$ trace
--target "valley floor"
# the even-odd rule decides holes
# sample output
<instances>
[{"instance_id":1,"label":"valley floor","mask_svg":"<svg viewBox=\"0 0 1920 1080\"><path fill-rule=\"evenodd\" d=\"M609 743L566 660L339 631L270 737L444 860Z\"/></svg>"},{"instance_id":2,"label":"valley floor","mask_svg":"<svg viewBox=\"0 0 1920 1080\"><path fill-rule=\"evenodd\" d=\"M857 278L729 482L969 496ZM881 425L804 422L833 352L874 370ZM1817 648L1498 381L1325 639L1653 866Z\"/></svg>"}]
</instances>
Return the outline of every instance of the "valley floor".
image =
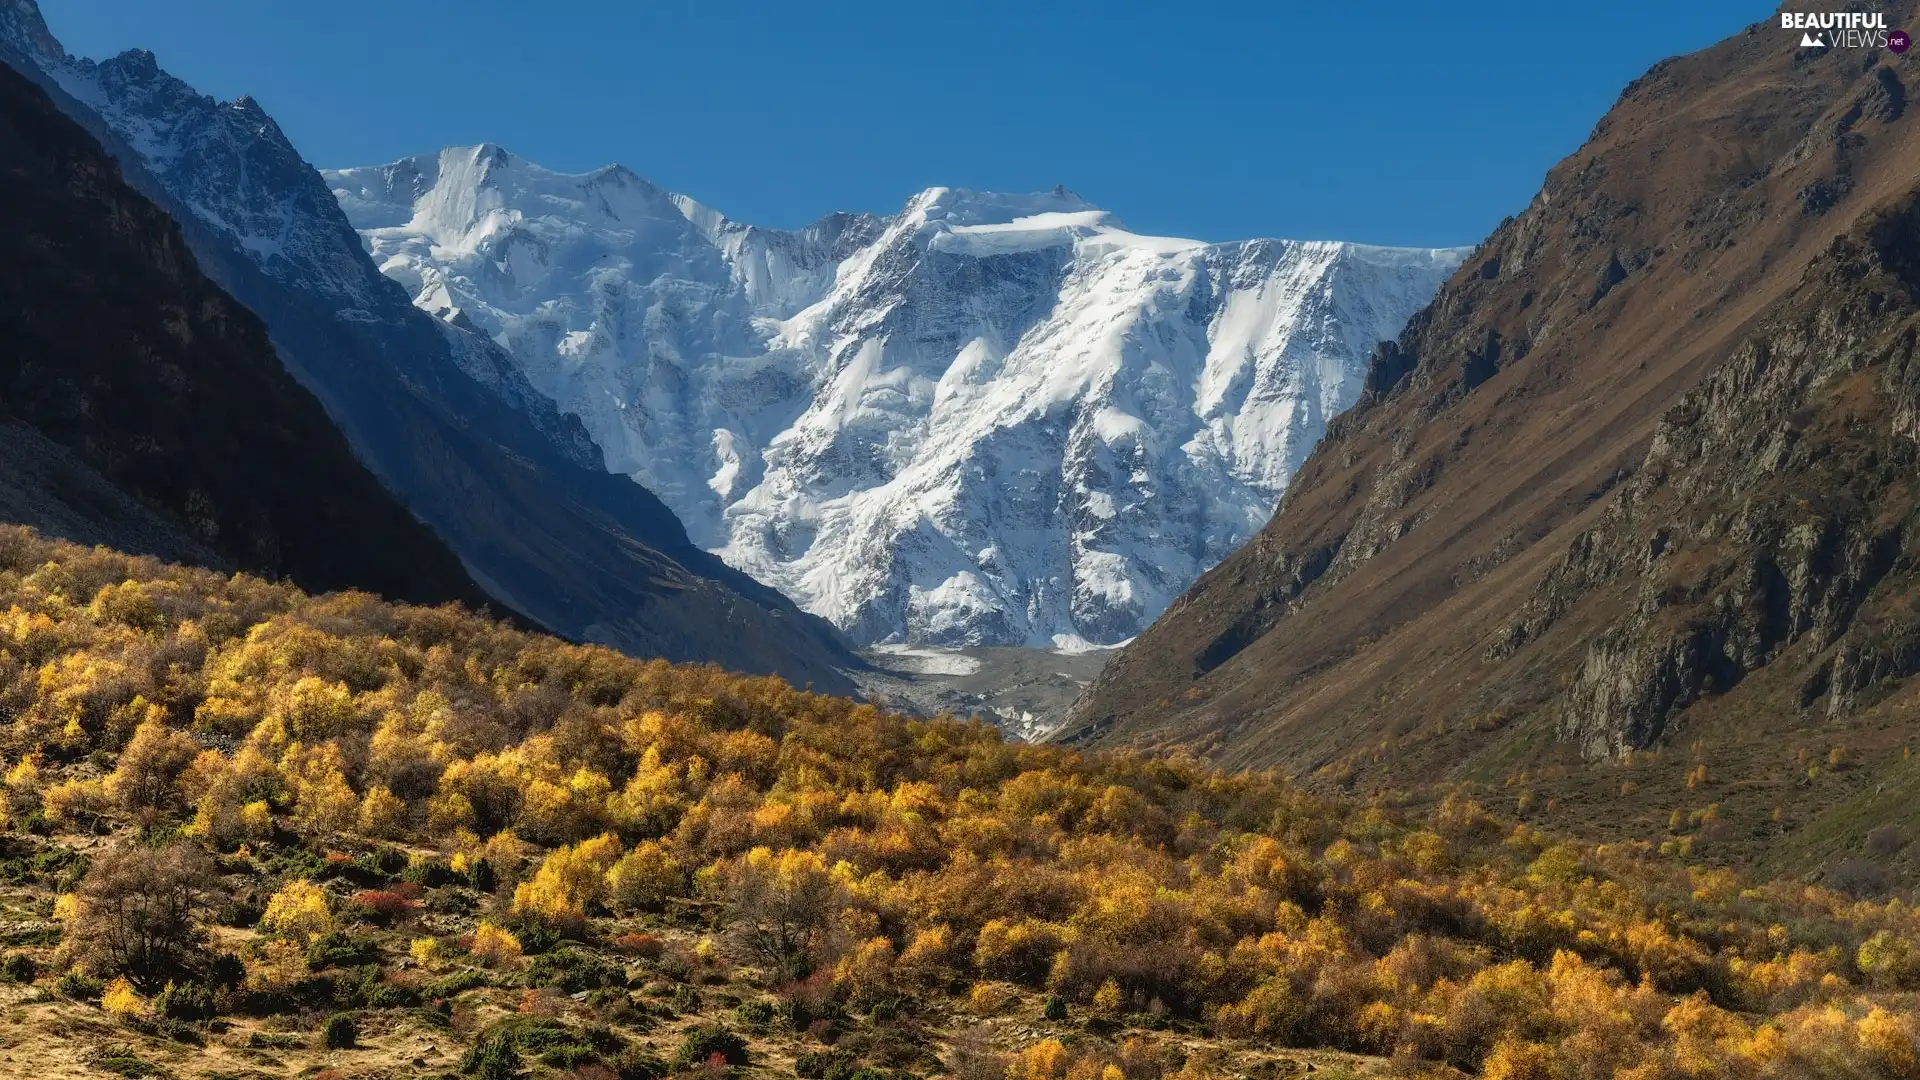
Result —
<instances>
[{"instance_id":1,"label":"valley floor","mask_svg":"<svg viewBox=\"0 0 1920 1080\"><path fill-rule=\"evenodd\" d=\"M864 696L900 710L930 717L945 712L964 718L978 715L1011 736L1028 742L1043 740L1060 727L1081 690L1099 674L1116 650L1108 649L1081 651L1004 647L937 648L924 646L876 646L861 653L874 669L854 676Z\"/></svg>"}]
</instances>

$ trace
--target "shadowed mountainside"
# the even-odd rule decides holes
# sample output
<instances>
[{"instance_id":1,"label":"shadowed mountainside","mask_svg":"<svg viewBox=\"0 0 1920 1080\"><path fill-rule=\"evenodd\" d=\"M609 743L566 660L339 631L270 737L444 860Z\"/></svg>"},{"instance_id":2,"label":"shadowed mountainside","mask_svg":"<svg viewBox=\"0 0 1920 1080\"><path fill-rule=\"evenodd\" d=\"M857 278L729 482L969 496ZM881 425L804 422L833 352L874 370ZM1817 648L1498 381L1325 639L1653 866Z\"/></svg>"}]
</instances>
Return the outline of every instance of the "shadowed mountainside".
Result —
<instances>
[{"instance_id":1,"label":"shadowed mountainside","mask_svg":"<svg viewBox=\"0 0 1920 1080\"><path fill-rule=\"evenodd\" d=\"M0 333L9 343L0 360L0 456L8 473L0 499L10 518L81 539L280 576L317 591L354 587L405 599L483 601L450 551L393 499L358 461L316 400L282 369L261 322L201 274L174 221L123 182L115 164L89 135L54 108L43 92L9 68L0 68L0 235Z\"/></svg>"}]
</instances>

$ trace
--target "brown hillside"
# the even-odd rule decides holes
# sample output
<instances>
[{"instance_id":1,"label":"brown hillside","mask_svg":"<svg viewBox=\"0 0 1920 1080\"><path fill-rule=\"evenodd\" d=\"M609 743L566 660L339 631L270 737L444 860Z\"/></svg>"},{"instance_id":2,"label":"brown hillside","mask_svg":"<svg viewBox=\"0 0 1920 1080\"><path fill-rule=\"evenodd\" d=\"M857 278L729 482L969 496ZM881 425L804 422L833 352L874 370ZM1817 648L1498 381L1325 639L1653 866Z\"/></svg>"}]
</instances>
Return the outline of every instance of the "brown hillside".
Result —
<instances>
[{"instance_id":1,"label":"brown hillside","mask_svg":"<svg viewBox=\"0 0 1920 1080\"><path fill-rule=\"evenodd\" d=\"M1806 50L1773 19L1695 55L1662 62L1629 87L1582 148L1555 168L1526 212L1503 223L1394 345L1377 355L1366 399L1334 425L1261 536L1203 579L1107 670L1078 705L1067 738L1080 742L1192 745L1231 765L1268 765L1367 782L1502 781L1588 811L1591 822L1635 829L1705 803L1709 794L1676 782L1697 763L1672 754L1669 769L1634 782L1577 763L1686 741L1702 759L1721 755L1749 785L1724 797L1769 810L1805 778L1798 751L1836 738L1824 726L1865 725L1864 743L1899 745L1898 695L1866 714L1915 663L1897 601L1909 583L1913 428L1905 387L1919 241L1911 196L1920 177L1920 139L1908 100L1914 62L1883 50ZM1811 801L1836 806L1859 792L1837 786ZM1629 800L1594 796L1619 785L1648 787ZM1911 2L1889 8L1890 26L1914 22Z\"/></svg>"}]
</instances>

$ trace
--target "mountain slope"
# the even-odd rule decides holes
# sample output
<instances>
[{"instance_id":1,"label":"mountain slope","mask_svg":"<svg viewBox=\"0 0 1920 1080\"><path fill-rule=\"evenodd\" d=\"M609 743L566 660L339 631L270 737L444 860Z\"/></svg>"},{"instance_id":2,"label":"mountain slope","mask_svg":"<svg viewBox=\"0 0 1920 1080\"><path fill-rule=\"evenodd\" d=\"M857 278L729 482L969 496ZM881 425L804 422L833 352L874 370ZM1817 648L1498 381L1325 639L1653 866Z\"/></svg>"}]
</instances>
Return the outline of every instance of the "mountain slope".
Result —
<instances>
[{"instance_id":1,"label":"mountain slope","mask_svg":"<svg viewBox=\"0 0 1920 1080\"><path fill-rule=\"evenodd\" d=\"M134 51L101 63L66 58L30 0L10 0L0 7L0 54L34 76L119 159L131 182L180 220L186 240L209 274L264 320L287 367L318 396L364 462L457 552L472 575L495 597L561 634L678 660L706 660L839 690L852 689L839 669L857 663L832 628L690 543L673 514L641 487L604 474L590 437L529 385L491 342L420 313L374 268L326 186L252 100L219 103L160 70L151 54Z\"/></svg>"},{"instance_id":2,"label":"mountain slope","mask_svg":"<svg viewBox=\"0 0 1920 1080\"><path fill-rule=\"evenodd\" d=\"M1556 167L1527 211L1501 226L1374 364L1363 403L1336 422L1261 535L1205 577L1110 665L1076 707L1068 737L1083 742L1186 743L1235 764L1271 764L1374 784L1473 779L1532 787L1608 828L1647 825L1720 796L1759 819L1781 802L1838 805L1856 797L1853 779L1808 792L1805 756L1849 739L1897 743L1909 712L1865 709L1911 666L1906 601L1917 536L1907 489L1915 456L1905 388L1914 332L1909 278L1920 239L1910 228L1920 149L1907 99L1914 62L1883 50L1799 49L1798 36L1765 22L1706 51L1662 63L1628 88L1582 149ZM1666 763L1628 781L1576 764L1583 758ZM1739 777L1735 791L1697 791L1711 758Z\"/></svg>"},{"instance_id":3,"label":"mountain slope","mask_svg":"<svg viewBox=\"0 0 1920 1080\"><path fill-rule=\"evenodd\" d=\"M361 588L395 598L428 601L484 599L449 550L400 506L360 464L316 400L285 373L260 322L202 275L172 220L122 181L118 169L93 138L58 111L39 87L0 64L0 236L0 333L9 343L0 360L0 457L6 477L0 503L9 519L55 534L287 577L312 590Z\"/></svg>"},{"instance_id":4,"label":"mountain slope","mask_svg":"<svg viewBox=\"0 0 1920 1080\"><path fill-rule=\"evenodd\" d=\"M1065 190L1018 196L931 188L891 218L837 214L793 233L746 226L615 166L582 175L556 174L488 145L325 174L379 263L427 312L471 323L505 346L530 382L586 424L613 468L659 492L701 543L864 642L1039 645L1111 644L1130 636L1258 526L1327 421L1356 396L1371 346L1396 332L1463 254L1278 241L1215 245L1138 235Z\"/></svg>"}]
</instances>

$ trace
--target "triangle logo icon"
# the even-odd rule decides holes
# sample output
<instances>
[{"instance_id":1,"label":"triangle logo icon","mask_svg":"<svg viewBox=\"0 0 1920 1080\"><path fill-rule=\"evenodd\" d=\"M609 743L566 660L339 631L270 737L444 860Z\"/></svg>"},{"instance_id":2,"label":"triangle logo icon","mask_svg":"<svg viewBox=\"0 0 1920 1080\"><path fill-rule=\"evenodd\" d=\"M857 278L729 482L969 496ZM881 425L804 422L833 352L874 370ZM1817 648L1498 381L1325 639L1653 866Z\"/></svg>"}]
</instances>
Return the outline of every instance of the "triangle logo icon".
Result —
<instances>
[{"instance_id":1,"label":"triangle logo icon","mask_svg":"<svg viewBox=\"0 0 1920 1080\"><path fill-rule=\"evenodd\" d=\"M1804 32L1800 47L1824 47L1824 43L1817 36Z\"/></svg>"}]
</instances>

